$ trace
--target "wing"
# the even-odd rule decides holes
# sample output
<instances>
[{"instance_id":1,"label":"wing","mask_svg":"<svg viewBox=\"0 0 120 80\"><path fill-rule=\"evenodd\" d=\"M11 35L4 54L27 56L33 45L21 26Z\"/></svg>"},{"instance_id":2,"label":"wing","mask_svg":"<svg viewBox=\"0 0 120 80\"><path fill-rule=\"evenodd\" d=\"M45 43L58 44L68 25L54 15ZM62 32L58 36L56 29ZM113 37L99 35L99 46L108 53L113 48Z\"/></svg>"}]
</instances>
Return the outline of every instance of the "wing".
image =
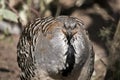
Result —
<instances>
[{"instance_id":1,"label":"wing","mask_svg":"<svg viewBox=\"0 0 120 80\"><path fill-rule=\"evenodd\" d=\"M78 21L78 25L76 25L80 28L77 29L77 33L75 34L71 40L71 44L72 44L76 52L75 57L75 63L76 61L75 66L77 66L78 69L79 67L80 72L78 80L90 80L91 77L94 69L94 53L91 42L88 37L87 33L84 28L83 26L82 28L83 24L81 24L81 23L77 18L76 20Z\"/></svg>"},{"instance_id":2,"label":"wing","mask_svg":"<svg viewBox=\"0 0 120 80\"><path fill-rule=\"evenodd\" d=\"M20 75L21 80L26 80L24 79L29 80L30 80L30 77L34 76L34 72L33 72L35 68L34 63L34 55L33 57L34 48L31 38L28 34L23 34L21 37L17 46L17 58L18 64L21 69L22 73L21 71L21 77Z\"/></svg>"},{"instance_id":3,"label":"wing","mask_svg":"<svg viewBox=\"0 0 120 80\"><path fill-rule=\"evenodd\" d=\"M82 79L87 80L91 80L91 77L93 73L94 69L94 52L92 47L91 47L89 56L82 70L80 76L79 74L79 79L77 80L84 80Z\"/></svg>"},{"instance_id":4,"label":"wing","mask_svg":"<svg viewBox=\"0 0 120 80\"><path fill-rule=\"evenodd\" d=\"M94 53L91 42L90 41L87 34L86 35L86 31L84 29L80 28L78 31L78 33L76 33L73 37L74 40L71 40L71 44L72 44L76 52L75 57L76 66L80 69L78 70L81 70L79 77L79 79L77 80L90 80L91 77L94 69Z\"/></svg>"},{"instance_id":5,"label":"wing","mask_svg":"<svg viewBox=\"0 0 120 80\"><path fill-rule=\"evenodd\" d=\"M20 75L21 80L31 80L31 77L34 77L35 74L34 71L36 68L35 64L36 64L34 53L35 52L36 44L38 37L38 35L39 31L43 31L40 29L45 25L51 21L52 23L53 18L51 17L46 17L48 18L44 18L40 19L40 18L37 19L26 27L25 27L24 31L23 31L18 43L17 48L17 60L18 64L21 69L22 73L21 71L21 77Z\"/></svg>"}]
</instances>

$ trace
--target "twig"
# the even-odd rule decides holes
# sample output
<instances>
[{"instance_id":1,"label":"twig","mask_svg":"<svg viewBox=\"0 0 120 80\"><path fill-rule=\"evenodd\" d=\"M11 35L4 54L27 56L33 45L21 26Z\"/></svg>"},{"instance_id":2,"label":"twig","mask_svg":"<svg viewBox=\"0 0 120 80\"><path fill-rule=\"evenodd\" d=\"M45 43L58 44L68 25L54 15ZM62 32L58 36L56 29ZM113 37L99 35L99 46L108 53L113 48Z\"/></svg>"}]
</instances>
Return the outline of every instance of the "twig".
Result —
<instances>
[{"instance_id":1,"label":"twig","mask_svg":"<svg viewBox=\"0 0 120 80\"><path fill-rule=\"evenodd\" d=\"M59 16L61 12L61 8L62 8L60 4L58 2L57 9L55 17Z\"/></svg>"}]
</instances>

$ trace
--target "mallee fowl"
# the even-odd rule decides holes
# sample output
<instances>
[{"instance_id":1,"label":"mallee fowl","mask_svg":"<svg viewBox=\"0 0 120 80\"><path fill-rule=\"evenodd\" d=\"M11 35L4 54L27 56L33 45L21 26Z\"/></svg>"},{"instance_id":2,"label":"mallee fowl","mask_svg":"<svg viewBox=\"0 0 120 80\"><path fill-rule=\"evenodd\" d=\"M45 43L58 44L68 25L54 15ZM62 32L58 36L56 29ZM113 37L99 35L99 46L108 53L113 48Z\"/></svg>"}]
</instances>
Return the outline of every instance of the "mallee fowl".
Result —
<instances>
[{"instance_id":1,"label":"mallee fowl","mask_svg":"<svg viewBox=\"0 0 120 80\"><path fill-rule=\"evenodd\" d=\"M17 58L18 64L21 69L21 73L20 76L21 80L90 80L92 74L94 69L94 52L92 48L92 45L88 37L82 21L76 18L68 16L59 16L55 18L53 17L39 18L37 19L26 27L25 28L23 31L18 43L17 48Z\"/></svg>"}]
</instances>

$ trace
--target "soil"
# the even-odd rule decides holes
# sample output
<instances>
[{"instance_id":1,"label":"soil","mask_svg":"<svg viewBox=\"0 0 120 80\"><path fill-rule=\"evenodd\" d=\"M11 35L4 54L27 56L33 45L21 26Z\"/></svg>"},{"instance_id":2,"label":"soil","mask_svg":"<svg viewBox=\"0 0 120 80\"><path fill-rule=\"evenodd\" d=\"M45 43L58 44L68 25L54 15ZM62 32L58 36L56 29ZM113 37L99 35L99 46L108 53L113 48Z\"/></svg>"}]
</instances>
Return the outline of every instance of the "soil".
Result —
<instances>
[{"instance_id":1,"label":"soil","mask_svg":"<svg viewBox=\"0 0 120 80\"><path fill-rule=\"evenodd\" d=\"M20 71L18 67L17 60L17 56L16 49L17 51L16 47L18 40L19 36L11 36L9 37L5 37L5 38L0 40L0 80L18 80L19 78L19 71Z\"/></svg>"}]
</instances>

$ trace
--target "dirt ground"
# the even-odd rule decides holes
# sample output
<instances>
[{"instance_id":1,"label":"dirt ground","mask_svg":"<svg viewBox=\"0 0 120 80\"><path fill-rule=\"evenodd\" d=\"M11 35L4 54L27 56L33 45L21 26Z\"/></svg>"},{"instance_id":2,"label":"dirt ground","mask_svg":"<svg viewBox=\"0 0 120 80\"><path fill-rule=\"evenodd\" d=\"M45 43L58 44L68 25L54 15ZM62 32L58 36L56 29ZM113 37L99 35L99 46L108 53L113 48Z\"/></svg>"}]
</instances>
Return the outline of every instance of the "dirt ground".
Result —
<instances>
[{"instance_id":1,"label":"dirt ground","mask_svg":"<svg viewBox=\"0 0 120 80\"><path fill-rule=\"evenodd\" d=\"M16 47L18 40L19 36L12 36L8 37L4 38L6 39L1 39L0 42L0 80L18 80L19 76L19 69L17 63L16 57L17 57L16 51Z\"/></svg>"}]
</instances>

